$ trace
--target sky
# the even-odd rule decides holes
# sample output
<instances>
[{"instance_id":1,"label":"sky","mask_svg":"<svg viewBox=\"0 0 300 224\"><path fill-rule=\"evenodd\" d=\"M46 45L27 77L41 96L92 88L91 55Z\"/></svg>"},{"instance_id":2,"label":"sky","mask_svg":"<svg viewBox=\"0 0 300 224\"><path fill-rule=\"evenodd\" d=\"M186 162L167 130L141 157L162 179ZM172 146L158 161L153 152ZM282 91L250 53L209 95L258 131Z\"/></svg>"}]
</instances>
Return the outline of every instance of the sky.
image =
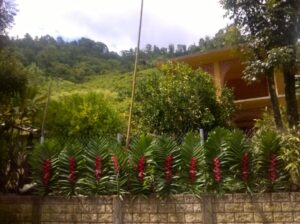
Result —
<instances>
[{"instance_id":1,"label":"sky","mask_svg":"<svg viewBox=\"0 0 300 224\"><path fill-rule=\"evenodd\" d=\"M15 24L9 32L9 36L22 38L27 32L34 37L48 34L54 37L60 36L67 40L71 40L83 37L89 38L104 43L108 46L109 50L118 52L137 47L137 42L139 19L141 0L15 0L19 12L15 18ZM141 39L141 48L144 48L147 43L161 47L166 47L170 44L187 44L185 45L198 44L200 37L212 36L220 29L225 27L231 22L224 17L225 12L221 7L218 0L144 0L144 8Z\"/></svg>"}]
</instances>

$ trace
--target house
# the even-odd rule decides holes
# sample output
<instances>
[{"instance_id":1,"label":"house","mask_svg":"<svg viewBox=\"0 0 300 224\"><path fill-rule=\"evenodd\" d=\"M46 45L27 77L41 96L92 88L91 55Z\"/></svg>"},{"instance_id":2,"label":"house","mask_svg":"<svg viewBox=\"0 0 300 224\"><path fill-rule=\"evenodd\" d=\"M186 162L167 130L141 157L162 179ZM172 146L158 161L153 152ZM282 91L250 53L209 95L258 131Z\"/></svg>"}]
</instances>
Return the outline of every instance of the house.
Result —
<instances>
[{"instance_id":1,"label":"house","mask_svg":"<svg viewBox=\"0 0 300 224\"><path fill-rule=\"evenodd\" d=\"M261 118L263 112L267 108L271 108L271 103L268 90L267 81L265 78L248 85L242 78L242 73L244 69L244 66L242 62L242 55L238 50L230 48L214 50L202 53L197 53L172 59L174 61L185 62L195 69L200 68L212 75L216 86L219 89L226 85L228 87L232 88L234 95L234 100L237 110L232 119L233 123L238 127L246 130L253 127L256 119ZM275 79L275 83L276 91L278 95L280 103L284 103L284 86L283 77L280 72L276 72Z\"/></svg>"}]
</instances>

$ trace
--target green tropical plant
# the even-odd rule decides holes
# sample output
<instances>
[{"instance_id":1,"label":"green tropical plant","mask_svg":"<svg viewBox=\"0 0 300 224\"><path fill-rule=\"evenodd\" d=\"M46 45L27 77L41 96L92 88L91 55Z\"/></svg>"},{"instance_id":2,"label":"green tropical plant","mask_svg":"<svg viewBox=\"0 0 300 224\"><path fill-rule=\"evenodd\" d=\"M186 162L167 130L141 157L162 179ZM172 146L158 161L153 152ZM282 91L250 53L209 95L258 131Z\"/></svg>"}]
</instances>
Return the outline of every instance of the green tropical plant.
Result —
<instances>
[{"instance_id":1,"label":"green tropical plant","mask_svg":"<svg viewBox=\"0 0 300 224\"><path fill-rule=\"evenodd\" d=\"M110 141L105 138L100 138L96 139L91 139L87 144L84 151L84 158L86 162L86 167L85 171L83 184L85 193L93 195L101 195L109 193L109 183L108 185L109 177L109 166L110 162L109 151L109 147Z\"/></svg>"},{"instance_id":2,"label":"green tropical plant","mask_svg":"<svg viewBox=\"0 0 300 224\"><path fill-rule=\"evenodd\" d=\"M181 184L186 192L191 192L196 194L204 191L204 181L203 177L204 177L203 173L205 165L204 154L204 150L200 143L199 134L191 132L184 137L183 141L180 146L181 160L180 170L180 174Z\"/></svg>"},{"instance_id":3,"label":"green tropical plant","mask_svg":"<svg viewBox=\"0 0 300 224\"><path fill-rule=\"evenodd\" d=\"M110 168L109 175L109 193L118 195L121 199L128 191L127 187L128 179L128 167L129 169L128 153L119 143L113 142L114 143L110 143L109 150L109 161L110 159L109 166L109 170Z\"/></svg>"},{"instance_id":4,"label":"green tropical plant","mask_svg":"<svg viewBox=\"0 0 300 224\"><path fill-rule=\"evenodd\" d=\"M291 180L290 181L299 188L300 186L300 137L299 133L295 133L289 132L288 133L284 133L282 137L282 146L280 158L284 161L285 169L289 174Z\"/></svg>"},{"instance_id":5,"label":"green tropical plant","mask_svg":"<svg viewBox=\"0 0 300 224\"><path fill-rule=\"evenodd\" d=\"M270 130L263 130L261 131L257 131L255 136L252 139L252 144L254 148L255 165L255 169L257 188L263 191L272 191L287 188L286 183L287 185L287 174L284 169L284 165L283 161L280 156L281 148L282 147L281 142L281 137L276 131Z\"/></svg>"},{"instance_id":6,"label":"green tropical plant","mask_svg":"<svg viewBox=\"0 0 300 224\"><path fill-rule=\"evenodd\" d=\"M153 163L153 155L152 144L153 138L148 135L142 135L134 140L130 146L129 156L130 166L130 192L137 195L138 194L146 195L150 193L152 189L154 180L153 169L154 168Z\"/></svg>"},{"instance_id":7,"label":"green tropical plant","mask_svg":"<svg viewBox=\"0 0 300 224\"><path fill-rule=\"evenodd\" d=\"M205 152L206 168L206 188L208 191L215 190L219 192L222 188L221 187L222 183L225 178L227 174L226 175L224 168L225 168L224 153L225 149L226 151L227 144L227 140L230 134L230 131L226 129L222 128L217 128L210 132L210 133L207 140L204 145Z\"/></svg>"},{"instance_id":8,"label":"green tropical plant","mask_svg":"<svg viewBox=\"0 0 300 224\"><path fill-rule=\"evenodd\" d=\"M253 175L253 170L254 166L253 161L253 157L251 149L249 140L241 130L233 130L227 137L226 141L226 145L224 153L224 169L226 169L228 173L227 172L228 177L226 178L226 182L224 187L230 191L234 192L248 190L246 191L251 191L250 186L251 188L251 182Z\"/></svg>"},{"instance_id":9,"label":"green tropical plant","mask_svg":"<svg viewBox=\"0 0 300 224\"><path fill-rule=\"evenodd\" d=\"M35 189L38 195L44 195L53 194L56 188L57 181L58 175L57 170L59 149L57 142L53 140L50 140L43 143L45 144L37 144L32 153L30 158L30 162L32 169L32 174L36 185Z\"/></svg>"},{"instance_id":10,"label":"green tropical plant","mask_svg":"<svg viewBox=\"0 0 300 224\"><path fill-rule=\"evenodd\" d=\"M74 142L66 145L59 154L58 157L58 194L66 195L68 197L82 193L83 186L84 180L83 178L85 173L85 169L86 165L83 156L83 148L80 142Z\"/></svg>"},{"instance_id":11,"label":"green tropical plant","mask_svg":"<svg viewBox=\"0 0 300 224\"><path fill-rule=\"evenodd\" d=\"M161 136L156 139L153 143L154 173L155 183L155 187L154 191L158 194L158 196L162 198L166 198L171 196L181 191L181 187L179 181L180 159L180 150L177 144L174 140L169 137Z\"/></svg>"}]
</instances>

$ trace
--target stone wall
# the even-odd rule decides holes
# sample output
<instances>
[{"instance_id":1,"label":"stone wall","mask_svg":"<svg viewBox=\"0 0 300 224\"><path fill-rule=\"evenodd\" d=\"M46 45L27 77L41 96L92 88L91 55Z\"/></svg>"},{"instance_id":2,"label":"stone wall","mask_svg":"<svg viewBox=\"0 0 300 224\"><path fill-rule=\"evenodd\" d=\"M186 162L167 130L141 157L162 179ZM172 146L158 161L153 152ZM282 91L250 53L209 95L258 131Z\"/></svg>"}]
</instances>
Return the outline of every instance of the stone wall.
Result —
<instances>
[{"instance_id":1,"label":"stone wall","mask_svg":"<svg viewBox=\"0 0 300 224\"><path fill-rule=\"evenodd\" d=\"M0 196L0 224L39 223L47 224L54 223L70 224L77 223L114 223L118 224L149 223L220 223L254 223L258 224L267 223L300 223L300 192L289 193L255 194L251 196L244 194L227 194L223 196L216 196L204 195L198 198L191 195L177 195L174 199L160 200L153 196L147 199L143 198L125 198L122 202L116 196L102 196L91 198L75 198L67 199L59 197L48 197L42 198L30 196Z\"/></svg>"}]
</instances>

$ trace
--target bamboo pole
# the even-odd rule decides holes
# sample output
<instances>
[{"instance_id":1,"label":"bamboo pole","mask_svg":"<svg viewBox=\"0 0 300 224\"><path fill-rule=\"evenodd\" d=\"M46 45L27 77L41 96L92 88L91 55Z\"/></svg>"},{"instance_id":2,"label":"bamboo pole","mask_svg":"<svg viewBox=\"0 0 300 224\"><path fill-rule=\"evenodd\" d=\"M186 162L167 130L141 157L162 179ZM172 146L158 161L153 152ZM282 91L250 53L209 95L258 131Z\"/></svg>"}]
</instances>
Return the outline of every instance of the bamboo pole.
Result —
<instances>
[{"instance_id":1,"label":"bamboo pole","mask_svg":"<svg viewBox=\"0 0 300 224\"><path fill-rule=\"evenodd\" d=\"M138 41L136 50L135 55L135 59L133 76L132 85L132 89L131 98L129 115L128 122L126 140L126 149L130 148L129 147L129 144L131 131L132 119L132 115L134 104L135 95L136 85L137 66L138 62L140 45L141 33L142 24L143 8L143 4L144 0L141 0L140 18L139 22Z\"/></svg>"},{"instance_id":2,"label":"bamboo pole","mask_svg":"<svg viewBox=\"0 0 300 224\"><path fill-rule=\"evenodd\" d=\"M51 80L49 85L48 87L47 100L45 105L45 109L44 110L42 123L41 128L41 134L40 143L42 144L44 143L45 129L45 123L48 110L48 107L50 102L51 92L52 84L52 80Z\"/></svg>"}]
</instances>

